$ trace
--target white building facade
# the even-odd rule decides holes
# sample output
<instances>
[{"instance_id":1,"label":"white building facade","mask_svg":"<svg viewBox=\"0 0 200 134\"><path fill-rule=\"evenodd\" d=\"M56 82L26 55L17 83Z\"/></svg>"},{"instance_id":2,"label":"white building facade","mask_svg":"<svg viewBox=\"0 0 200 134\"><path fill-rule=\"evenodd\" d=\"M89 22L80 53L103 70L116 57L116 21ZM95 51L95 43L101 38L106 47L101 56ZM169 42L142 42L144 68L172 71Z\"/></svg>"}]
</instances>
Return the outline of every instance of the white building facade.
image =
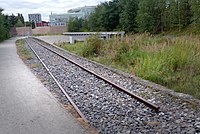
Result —
<instances>
[{"instance_id":1,"label":"white building facade","mask_svg":"<svg viewBox=\"0 0 200 134\"><path fill-rule=\"evenodd\" d=\"M82 7L68 10L68 12L64 14L53 14L49 15L50 26L66 26L70 18L76 18L76 17L80 19L80 18L84 18L83 19L87 17L93 12L94 12L96 7L94 6L84 6L86 7Z\"/></svg>"}]
</instances>

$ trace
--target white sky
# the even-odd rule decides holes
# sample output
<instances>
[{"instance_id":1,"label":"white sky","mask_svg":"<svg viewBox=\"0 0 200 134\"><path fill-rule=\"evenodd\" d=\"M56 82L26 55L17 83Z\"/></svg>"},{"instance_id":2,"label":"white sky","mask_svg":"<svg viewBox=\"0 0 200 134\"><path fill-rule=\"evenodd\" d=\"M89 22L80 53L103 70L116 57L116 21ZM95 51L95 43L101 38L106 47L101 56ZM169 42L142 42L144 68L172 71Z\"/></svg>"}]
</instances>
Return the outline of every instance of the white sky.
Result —
<instances>
[{"instance_id":1,"label":"white sky","mask_svg":"<svg viewBox=\"0 0 200 134\"><path fill-rule=\"evenodd\" d=\"M102 2L109 1L111 0L0 0L0 8L2 8L4 9L3 13L11 15L12 13L15 15L17 15L17 13L22 13L25 20L27 21L28 19L28 14L36 13L40 13L42 16L42 20L47 21L49 21L49 16L51 13L57 13L57 14L61 13L65 13L70 9L78 7L87 6L95 6L101 3Z\"/></svg>"}]
</instances>

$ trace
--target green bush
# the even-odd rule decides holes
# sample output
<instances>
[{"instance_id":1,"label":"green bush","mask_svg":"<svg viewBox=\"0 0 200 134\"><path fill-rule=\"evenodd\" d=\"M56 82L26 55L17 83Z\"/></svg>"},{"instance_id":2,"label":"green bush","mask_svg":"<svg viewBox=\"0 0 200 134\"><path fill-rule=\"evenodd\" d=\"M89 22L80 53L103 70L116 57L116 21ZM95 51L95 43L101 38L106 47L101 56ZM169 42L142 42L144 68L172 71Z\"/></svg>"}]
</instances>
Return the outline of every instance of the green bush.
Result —
<instances>
[{"instance_id":1,"label":"green bush","mask_svg":"<svg viewBox=\"0 0 200 134\"><path fill-rule=\"evenodd\" d=\"M95 56L99 56L104 52L102 51L101 51L103 47L103 45L102 41L99 37L98 35L94 35L94 36L89 37L84 44L84 45L83 49L82 54L84 57Z\"/></svg>"}]
</instances>

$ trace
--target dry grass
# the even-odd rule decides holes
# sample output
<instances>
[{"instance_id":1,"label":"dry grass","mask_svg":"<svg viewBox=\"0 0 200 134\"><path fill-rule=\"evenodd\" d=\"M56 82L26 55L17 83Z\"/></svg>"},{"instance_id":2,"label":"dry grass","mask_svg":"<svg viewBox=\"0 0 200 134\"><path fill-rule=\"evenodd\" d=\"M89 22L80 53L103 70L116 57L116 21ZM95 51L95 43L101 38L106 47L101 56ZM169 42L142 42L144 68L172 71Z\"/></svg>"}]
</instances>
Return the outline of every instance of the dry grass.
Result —
<instances>
[{"instance_id":1,"label":"dry grass","mask_svg":"<svg viewBox=\"0 0 200 134\"><path fill-rule=\"evenodd\" d=\"M180 92L186 93L194 96L200 99L200 36L196 35L187 35L176 37L171 36L169 37L165 36L161 36L153 37L148 34L144 34L140 35L131 35L124 38L124 40L120 41L118 39L102 41L100 42L98 38L92 38L88 40L85 44L71 45L62 44L62 47L68 50L80 55L104 64L135 75L162 85L175 90L175 91ZM90 54L88 55L84 55L84 51ZM95 49L100 52L96 53ZM99 48L99 44L101 45Z\"/></svg>"},{"instance_id":2,"label":"dry grass","mask_svg":"<svg viewBox=\"0 0 200 134\"><path fill-rule=\"evenodd\" d=\"M30 51L28 50L27 49L25 45L25 40L21 39L17 40L16 43L17 51L19 55L22 60L29 60L33 58Z\"/></svg>"}]
</instances>

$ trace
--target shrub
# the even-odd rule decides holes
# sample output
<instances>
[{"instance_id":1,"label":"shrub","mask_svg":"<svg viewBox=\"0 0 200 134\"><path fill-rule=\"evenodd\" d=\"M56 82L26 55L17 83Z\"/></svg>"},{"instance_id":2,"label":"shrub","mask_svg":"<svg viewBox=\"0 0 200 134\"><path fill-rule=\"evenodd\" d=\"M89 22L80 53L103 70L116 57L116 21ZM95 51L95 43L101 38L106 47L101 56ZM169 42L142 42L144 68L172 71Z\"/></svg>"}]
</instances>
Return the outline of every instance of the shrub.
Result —
<instances>
[{"instance_id":1,"label":"shrub","mask_svg":"<svg viewBox=\"0 0 200 134\"><path fill-rule=\"evenodd\" d=\"M124 40L120 41L116 38L112 40L104 40L99 39L97 35L91 37L86 41L82 47L70 45L71 51L73 46L76 50L80 52L79 54L104 64L121 70L127 72L131 73L140 77L154 82L175 90L176 91L190 94L200 99L200 41L199 36L189 35L191 36L168 37L164 37L156 36L158 37L153 37L147 34L139 35L129 36L125 37Z\"/></svg>"},{"instance_id":2,"label":"shrub","mask_svg":"<svg viewBox=\"0 0 200 134\"><path fill-rule=\"evenodd\" d=\"M102 54L103 52L102 50L101 52L103 45L102 40L100 39L98 35L93 35L95 36L91 36L85 41L83 49L82 54L84 57L94 56L98 56Z\"/></svg>"}]
</instances>

